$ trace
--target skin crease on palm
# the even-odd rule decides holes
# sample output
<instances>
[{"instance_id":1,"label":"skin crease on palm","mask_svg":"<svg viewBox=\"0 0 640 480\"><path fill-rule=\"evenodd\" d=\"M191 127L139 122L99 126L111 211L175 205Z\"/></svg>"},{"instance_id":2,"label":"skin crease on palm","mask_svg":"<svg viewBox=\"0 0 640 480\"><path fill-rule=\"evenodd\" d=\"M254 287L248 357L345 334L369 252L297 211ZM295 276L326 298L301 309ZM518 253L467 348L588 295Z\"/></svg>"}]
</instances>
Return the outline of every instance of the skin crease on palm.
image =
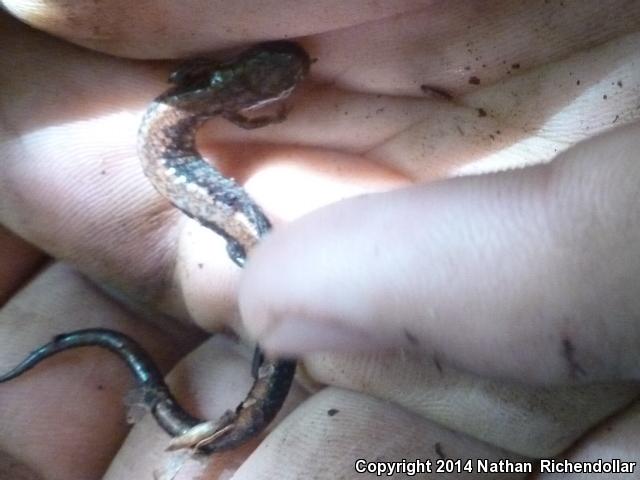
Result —
<instances>
[{"instance_id":1,"label":"skin crease on palm","mask_svg":"<svg viewBox=\"0 0 640 480\"><path fill-rule=\"evenodd\" d=\"M211 459L207 467L163 451L168 438L146 417L127 436L121 399L130 384L124 368L105 352L87 350L66 353L0 389L0 477L57 479L192 478L363 478L352 471L354 458L534 458L563 454L573 460L640 458L640 410L633 404L638 392L640 338L638 292L640 229L637 153L640 149L640 3L619 1L479 2L265 2L258 11L253 2L195 1L183 2L47 2L3 2L15 18L0 15L0 137L4 169L0 179L0 252L3 298L0 363L3 370L55 333L81 327L108 326L133 334L159 359L179 397L193 412L213 419L238 402L250 387L249 351L218 335L189 354L200 337L189 321L209 331L227 324L248 338L258 339L271 351L303 355L307 389L296 386L267 438ZM292 100L287 122L247 132L221 120L208 122L198 139L205 156L222 155L223 170L241 181L276 224L275 232L254 251L241 278L218 237L180 214L157 195L142 174L135 152L137 127L147 102L164 90L171 64L145 60L186 57L278 38L295 38L316 58L310 78ZM9 233L13 232L61 263L43 264L44 255ZM524 166L529 167L480 177L471 175Z\"/></svg>"}]
</instances>

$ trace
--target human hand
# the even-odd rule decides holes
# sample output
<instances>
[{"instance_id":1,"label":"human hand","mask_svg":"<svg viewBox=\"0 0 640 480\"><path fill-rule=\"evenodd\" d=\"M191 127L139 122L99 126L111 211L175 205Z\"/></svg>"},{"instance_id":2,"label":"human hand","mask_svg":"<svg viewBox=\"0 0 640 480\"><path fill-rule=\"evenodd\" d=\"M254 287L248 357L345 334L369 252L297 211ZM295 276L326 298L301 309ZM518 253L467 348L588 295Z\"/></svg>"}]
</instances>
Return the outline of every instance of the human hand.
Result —
<instances>
[{"instance_id":1,"label":"human hand","mask_svg":"<svg viewBox=\"0 0 640 480\"><path fill-rule=\"evenodd\" d=\"M296 23L288 35L317 32L304 43L319 60L313 67L315 80L334 84L303 89L287 123L248 133L218 122L205 129L206 147L225 148L229 157L245 157L259 164L250 175L242 171L252 194L273 218L291 219L324 203L364 191L375 191L402 184L403 178L375 164L385 164L418 181L446 177L484 157L501 162L542 161L554 157L554 149L580 140L606 127L603 117L622 124L633 119L633 75L626 71L623 88L605 104L582 101L609 85L608 70L592 71L605 58L630 58L633 53L628 39L579 61L581 88L558 88L557 79L568 74L568 64L541 65L585 48L592 32L566 13L565 22L574 28L559 45L542 35L530 44L505 45L494 26L507 19L518 33L534 12L500 7L453 40L451 32L460 32L469 14L463 7L425 7L421 15L414 14L332 32L314 19L311 26ZM14 92L2 108L15 133L5 145L13 162L3 182L3 223L56 256L75 262L93 277L112 282L138 298L155 301L171 313L194 318L201 325L212 328L234 315L235 269L228 264L222 243L214 235L180 219L181 229L170 228L180 216L157 199L138 171L134 147L139 113L147 101L163 89L163 73L55 44L65 62L48 63L52 40L36 35L36 42L10 58L25 58L25 50L40 61L5 70ZM350 451L328 467L325 460L345 451L338 441L328 448L326 440L334 433L347 444L385 432L395 443L382 453L391 460L407 452L437 455L436 444L449 456L491 456L481 443L456 437L425 420L367 397L329 388L296 410L295 419L279 426L244 465L241 474L292 475L313 467L308 460L312 453L329 477L344 473L345 463L354 461ZM383 331L395 342L417 337L427 353L370 357L315 356L306 364L316 378L389 398L429 418L440 404L451 405L437 420L456 427L470 416L478 417L478 406L518 389L456 373L442 357L432 363L430 345L403 328ZM593 392L585 403L608 404L591 415L561 412L553 433L563 430L563 442L551 441L545 416L557 406L550 400L522 423L519 402L502 425L484 421L477 428L491 431L488 440L508 448L512 432L527 426L557 449L605 414L632 397L626 391L612 387L607 392ZM103 49L141 56L194 53L193 37L200 52L223 46L214 27L187 38L195 25L178 15L170 18L174 52L164 44L151 41L101 45ZM135 461L140 473L158 463L143 425L122 451L110 473ZM415 385L413 406L407 400L407 389L398 392L393 381L370 370L381 364L404 371L403 383ZM244 309L264 306L265 298L254 290L261 277L251 266L245 285ZM517 109L508 103L503 80L518 62L522 71L508 86L522 102ZM307 459L283 472L282 462L265 464L275 453ZM428 213L433 223L449 223L446 201ZM623 20L611 19L610 39L628 31L629 14ZM538 128L556 141L539 142L533 154L526 141L541 139L523 127ZM271 248L277 253L280 235L256 252L254 263L259 266ZM527 388L490 411L504 413L511 401L532 394ZM354 25L366 20L334 10L330 25L349 17ZM275 296L274 321L292 297ZM548 398L585 398L584 392L551 392ZM255 334L266 320L260 315L246 318ZM443 88L456 97L454 103L439 97L429 86ZM371 459L381 452L379 443L361 446ZM281 436L298 440L289 449L278 447ZM314 417L340 403L340 415ZM450 48L450 65L440 68L444 47ZM429 392L449 393L445 401L430 401ZM247 22L261 39L255 19L240 17L239 23ZM58 33L73 38L76 32L57 24ZM461 390L472 397L467 404L455 399ZM40 92L31 105L21 92ZM285 192L280 178L294 174ZM440 380L437 365L444 361L444 380ZM382 342L373 327L369 341ZM416 50L416 37L430 48ZM309 231L304 220L293 232ZM317 457L315 442L323 446L323 455ZM263 145L238 147L245 140ZM370 418L382 418L371 431ZM557 121L548 132L551 112ZM536 83L538 95L531 95L531 83ZM585 16L596 14L574 5ZM136 27L132 35L150 34ZM471 37L477 42L473 47L464 45ZM501 45L491 59L492 44ZM483 223L496 214L478 217ZM273 142L299 148L272 146ZM411 283L403 292L415 291ZM531 444L529 454L538 454Z\"/></svg>"}]
</instances>

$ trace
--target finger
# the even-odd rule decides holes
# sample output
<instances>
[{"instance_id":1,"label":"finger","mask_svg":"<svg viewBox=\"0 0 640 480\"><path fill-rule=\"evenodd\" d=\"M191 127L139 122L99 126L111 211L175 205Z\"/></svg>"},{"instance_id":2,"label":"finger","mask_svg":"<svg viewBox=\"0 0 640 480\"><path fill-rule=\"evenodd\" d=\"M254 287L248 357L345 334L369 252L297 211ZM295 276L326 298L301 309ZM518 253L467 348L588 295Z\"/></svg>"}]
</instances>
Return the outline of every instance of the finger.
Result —
<instances>
[{"instance_id":1,"label":"finger","mask_svg":"<svg viewBox=\"0 0 640 480\"><path fill-rule=\"evenodd\" d=\"M634 384L604 384L580 386L558 386L542 388L518 382L508 382L480 377L457 370L444 363L435 355L406 349L401 351L364 354L312 354L304 357L305 371L318 382L354 390L389 401L438 424L508 451L535 458L552 458L566 451L589 430L616 412L628 406L638 395L640 388Z\"/></svg>"},{"instance_id":2,"label":"finger","mask_svg":"<svg viewBox=\"0 0 640 480\"><path fill-rule=\"evenodd\" d=\"M248 459L236 473L234 478L241 480L253 478L268 479L295 479L312 477L322 479L347 478L377 478L390 475L389 469L378 475L366 469L367 463L375 467L376 462L410 463L417 459L431 462L431 471L399 472L431 479L446 477L456 479L478 478L475 459L493 461L503 458L515 461L524 459L516 455L510 454L438 426L385 402L347 390L328 388L308 399L278 426ZM460 471L437 471L438 465L446 459L460 460ZM517 479L525 478L523 474L507 474L500 478ZM462 470L468 459L474 466L471 472Z\"/></svg>"},{"instance_id":3,"label":"finger","mask_svg":"<svg viewBox=\"0 0 640 480\"><path fill-rule=\"evenodd\" d=\"M167 211L144 199L153 199L153 191L142 181L135 159L135 135L137 120L126 110L143 107L133 99L138 93L142 98L143 76L127 78L124 65L116 60L84 55L75 48L63 44L2 17L3 44L11 46L11 55L2 57L6 63L13 57L13 67L4 62L3 93L0 106L6 121L2 126L2 148L6 169L0 181L0 217L4 225L56 257L72 260L86 272L120 286L129 285L132 292L153 285L150 279L164 276L170 265L158 263L159 241L170 242L168 228L158 222ZM98 93L98 85L107 77L119 94ZM153 289L139 296L154 298ZM136 245L150 253L141 256ZM164 234L151 238L160 229ZM19 37L21 42L10 41Z\"/></svg>"},{"instance_id":4,"label":"finger","mask_svg":"<svg viewBox=\"0 0 640 480\"><path fill-rule=\"evenodd\" d=\"M46 361L21 377L0 385L0 449L27 467L47 478L84 479L101 477L127 432L125 410L122 400L125 391L131 387L130 375L122 362L111 354L99 349L82 349L64 353ZM84 279L67 267L57 264L44 271L4 306L0 315L0 336L2 340L0 371L4 372L24 358L26 354L61 332L91 326L115 328L137 338L164 369L168 368L191 345L180 338L172 339L136 318L107 298Z\"/></svg>"},{"instance_id":5,"label":"finger","mask_svg":"<svg viewBox=\"0 0 640 480\"><path fill-rule=\"evenodd\" d=\"M638 219L640 172L634 153L640 148L639 124L580 144L550 165L493 175L460 179L349 200L317 211L267 238L250 259L240 292L241 313L248 329L272 353L301 354L315 351L401 345L421 348L474 373L541 382L638 378L637 350L640 344L638 289L640 226Z\"/></svg>"},{"instance_id":6,"label":"finger","mask_svg":"<svg viewBox=\"0 0 640 480\"><path fill-rule=\"evenodd\" d=\"M14 15L29 24L84 46L114 54L141 58L176 57L187 56L231 46L273 39L300 37L389 17L407 11L414 11L426 3L422 0L406 0L373 6L368 1L344 2L333 0L321 4L313 1L271 1L261 3L259 8L249 0L239 2L219 1L213 3L196 0L177 3L160 0L133 5L125 2L109 2L102 4L86 1L70 3L4 0L3 6Z\"/></svg>"},{"instance_id":7,"label":"finger","mask_svg":"<svg viewBox=\"0 0 640 480\"><path fill-rule=\"evenodd\" d=\"M549 459L545 462L540 464L541 475L534 477L539 480L568 479L584 479L586 475L593 476L600 473L601 478L612 478L630 480L637 478L639 466L637 461L640 456L640 405L636 405L620 415L615 417L588 436L574 449L569 452L562 458L555 461ZM582 467L582 471L577 470Z\"/></svg>"},{"instance_id":8,"label":"finger","mask_svg":"<svg viewBox=\"0 0 640 480\"><path fill-rule=\"evenodd\" d=\"M169 376L167 380L178 400L188 411L201 418L215 420L245 399L246 393L250 388L253 381L249 367L250 352L222 336L215 336L182 360ZM232 472L240 466L263 438L257 437L247 444L231 451L199 459L191 458L191 451L166 452L170 437L157 426L156 422L147 415L135 427L118 453L104 478L110 480L137 478L151 478L183 480L197 478L206 473L206 478L216 478L224 472ZM269 428L274 428L305 396L301 389L293 387L283 408Z\"/></svg>"}]
</instances>

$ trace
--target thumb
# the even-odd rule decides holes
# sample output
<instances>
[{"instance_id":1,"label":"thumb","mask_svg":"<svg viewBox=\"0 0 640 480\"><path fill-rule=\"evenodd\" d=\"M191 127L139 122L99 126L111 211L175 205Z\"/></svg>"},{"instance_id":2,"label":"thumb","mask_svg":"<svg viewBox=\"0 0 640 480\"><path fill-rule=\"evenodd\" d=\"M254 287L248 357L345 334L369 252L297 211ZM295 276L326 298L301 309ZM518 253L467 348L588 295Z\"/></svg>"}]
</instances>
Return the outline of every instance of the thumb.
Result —
<instances>
[{"instance_id":1,"label":"thumb","mask_svg":"<svg viewBox=\"0 0 640 480\"><path fill-rule=\"evenodd\" d=\"M637 354L640 344L640 169L635 152L640 151L639 127L634 126L579 144L551 164L497 174L451 180L350 199L309 214L265 239L250 258L240 289L240 308L246 326L268 352L293 356L320 351L409 346L431 351L438 359L481 374L541 382L637 378L640 366Z\"/></svg>"}]
</instances>

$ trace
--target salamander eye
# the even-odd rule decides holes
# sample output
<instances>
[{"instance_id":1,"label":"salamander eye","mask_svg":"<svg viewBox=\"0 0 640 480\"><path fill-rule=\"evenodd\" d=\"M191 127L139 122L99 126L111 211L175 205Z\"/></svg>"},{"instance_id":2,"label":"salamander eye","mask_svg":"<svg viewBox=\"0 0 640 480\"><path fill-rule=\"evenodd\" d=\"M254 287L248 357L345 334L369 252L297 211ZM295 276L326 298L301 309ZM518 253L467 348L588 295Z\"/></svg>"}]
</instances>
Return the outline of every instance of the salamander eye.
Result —
<instances>
[{"instance_id":1,"label":"salamander eye","mask_svg":"<svg viewBox=\"0 0 640 480\"><path fill-rule=\"evenodd\" d=\"M169 75L169 82L178 85L192 85L208 81L211 72L217 68L218 63L210 59L202 58L187 60L180 65Z\"/></svg>"}]
</instances>

